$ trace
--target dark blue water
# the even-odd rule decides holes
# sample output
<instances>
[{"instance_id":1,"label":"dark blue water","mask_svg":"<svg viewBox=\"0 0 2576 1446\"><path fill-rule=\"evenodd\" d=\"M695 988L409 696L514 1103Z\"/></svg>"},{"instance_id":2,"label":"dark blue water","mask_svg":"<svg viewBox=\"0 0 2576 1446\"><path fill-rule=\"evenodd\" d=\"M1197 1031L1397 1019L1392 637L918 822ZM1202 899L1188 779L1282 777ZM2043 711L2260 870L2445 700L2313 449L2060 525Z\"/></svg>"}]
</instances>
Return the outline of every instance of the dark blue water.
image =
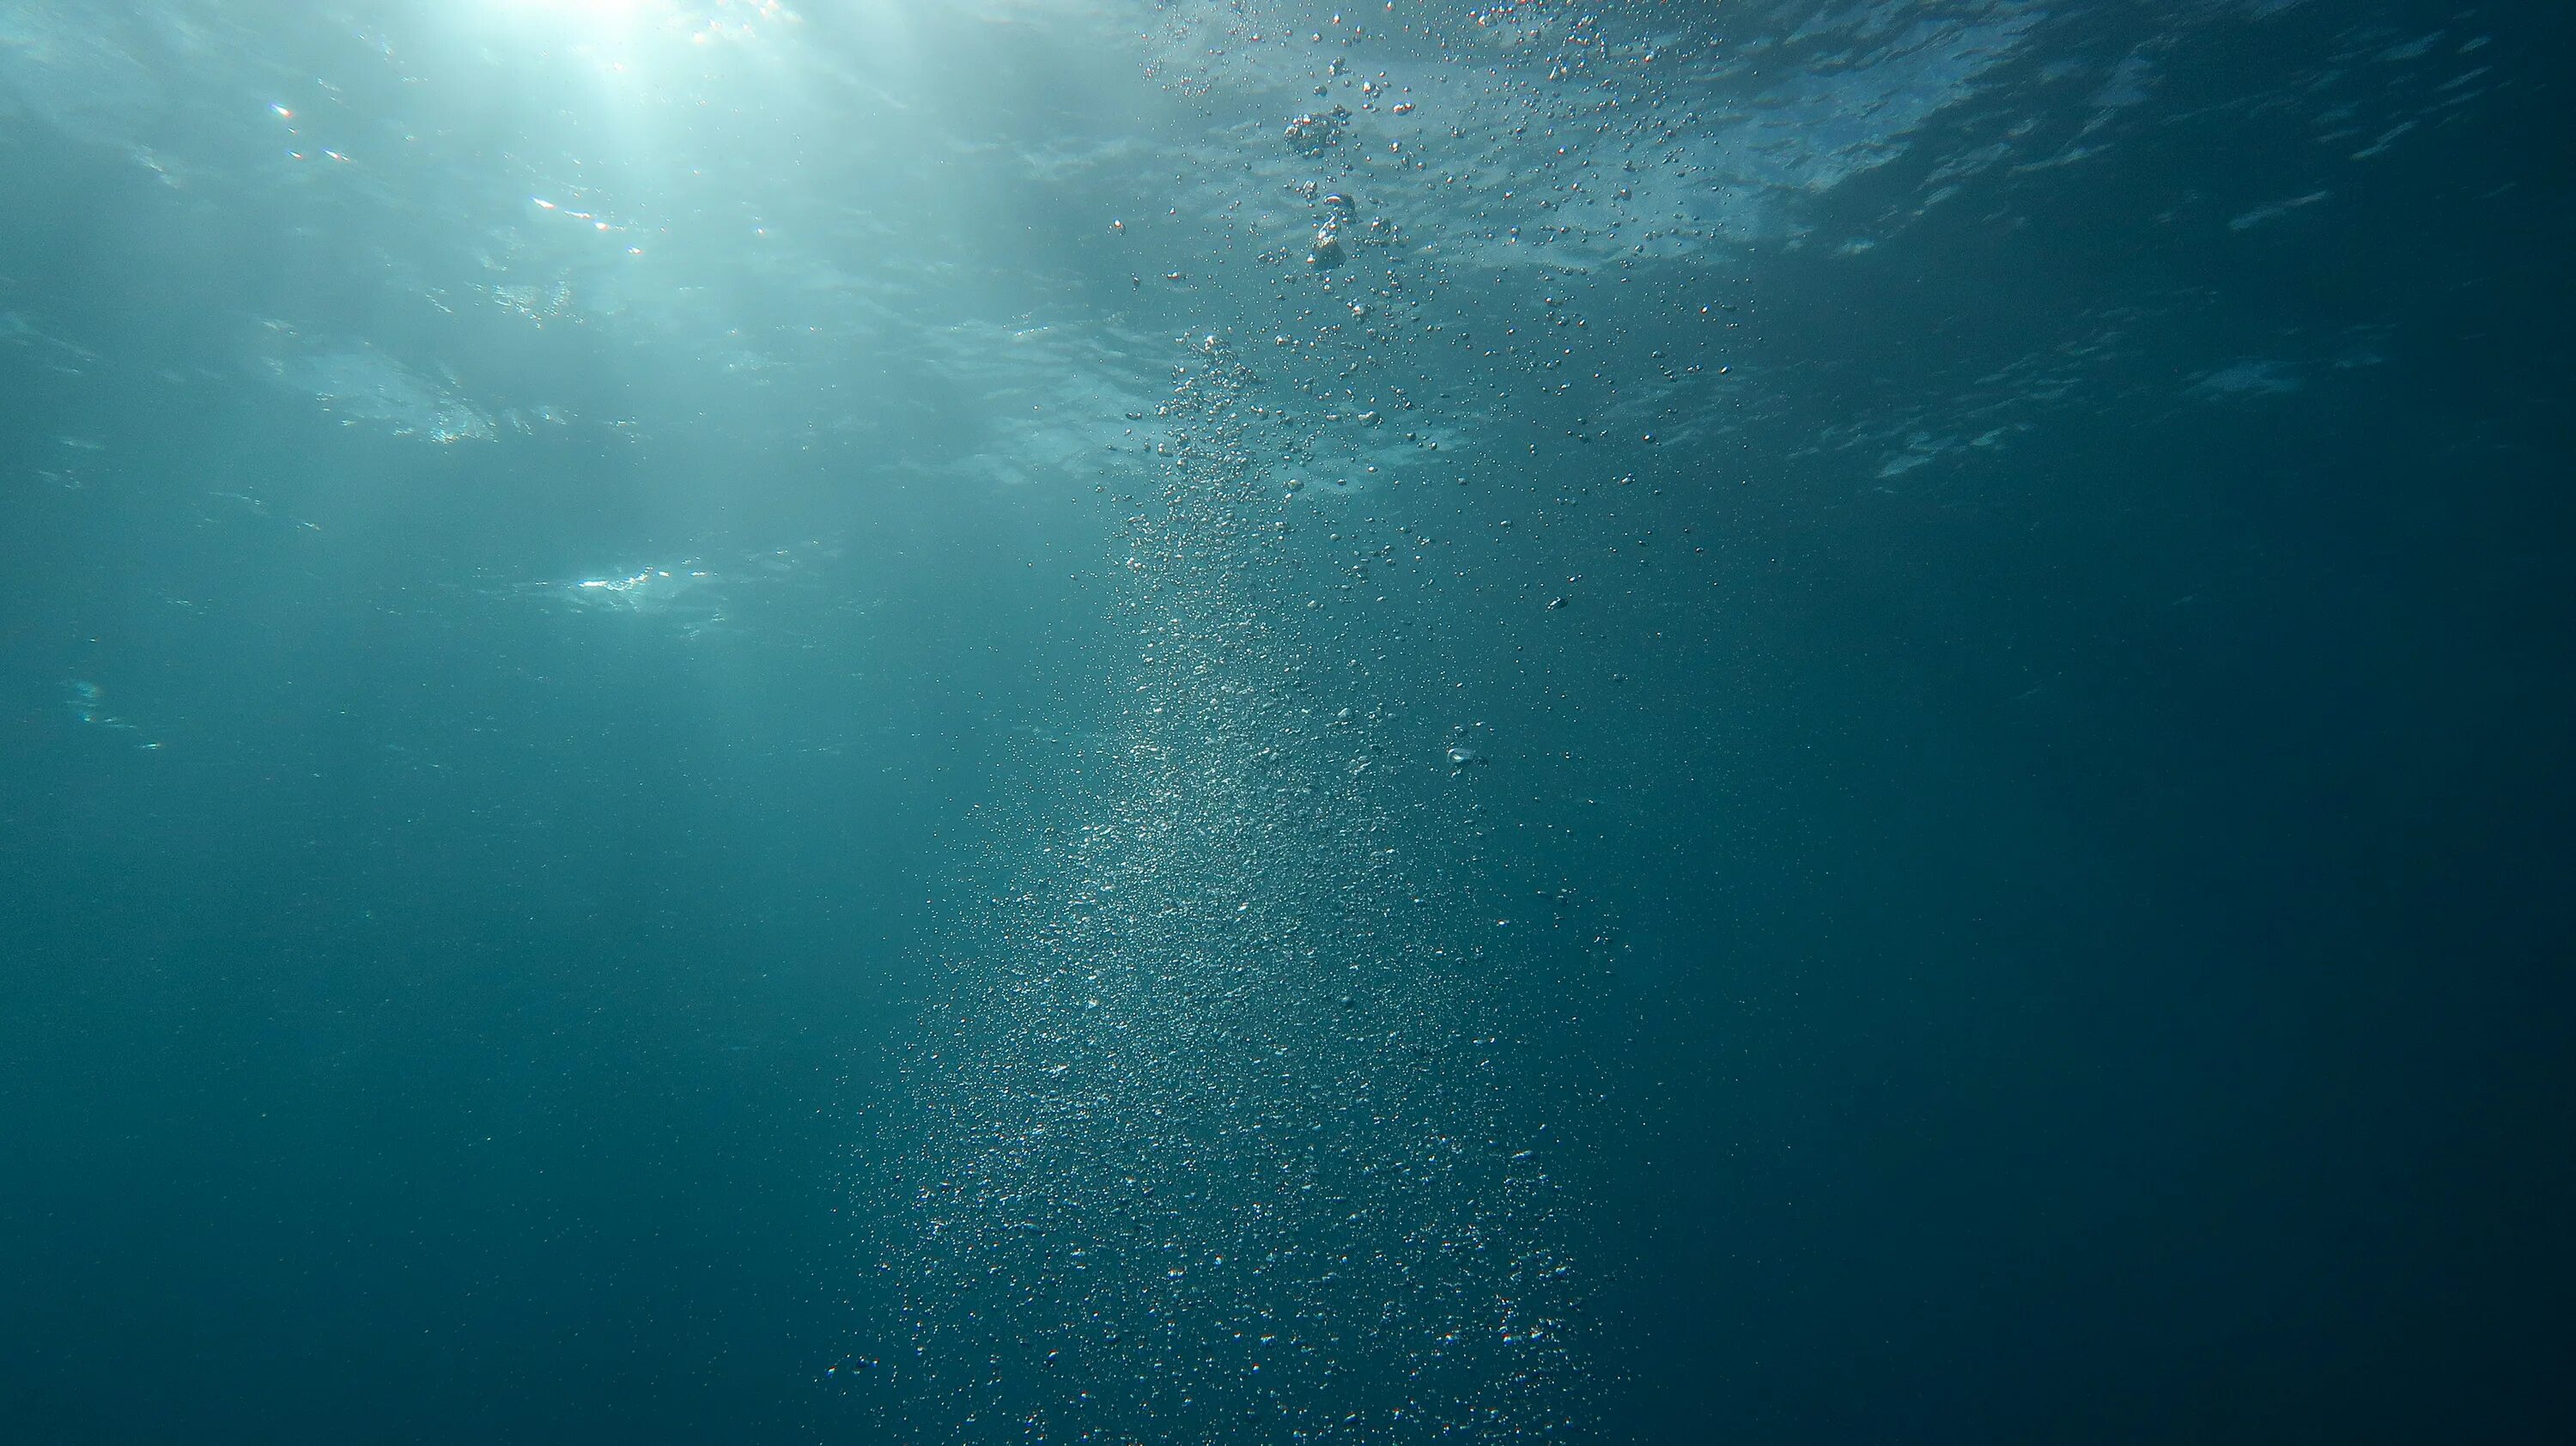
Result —
<instances>
[{"instance_id":1,"label":"dark blue water","mask_svg":"<svg viewBox=\"0 0 2576 1446\"><path fill-rule=\"evenodd\" d=\"M340 6L0 0L0 1440L38 1442L2555 1441L2570 1434L2575 728L2567 20L2547 5L2311 0L1287 6L1210 0L580 0Z\"/></svg>"}]
</instances>

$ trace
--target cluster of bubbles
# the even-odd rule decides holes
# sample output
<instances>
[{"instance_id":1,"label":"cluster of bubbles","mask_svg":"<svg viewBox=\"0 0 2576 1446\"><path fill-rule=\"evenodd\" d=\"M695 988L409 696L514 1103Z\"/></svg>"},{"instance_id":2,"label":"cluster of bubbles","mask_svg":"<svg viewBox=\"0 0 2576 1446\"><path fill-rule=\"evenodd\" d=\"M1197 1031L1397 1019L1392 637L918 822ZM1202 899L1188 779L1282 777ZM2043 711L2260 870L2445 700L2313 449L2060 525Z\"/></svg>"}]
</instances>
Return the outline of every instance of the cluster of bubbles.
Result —
<instances>
[{"instance_id":1,"label":"cluster of bubbles","mask_svg":"<svg viewBox=\"0 0 2576 1446\"><path fill-rule=\"evenodd\" d=\"M899 1199L878 1264L901 1303L902 1330L859 1359L906 1427L960 1442L1560 1440L1583 1422L1577 1276L1558 1250L1569 1205L1550 1169L1558 1133L1529 1115L1491 986L1505 954L1427 821L1385 744L1402 704L1355 696L1369 684L1302 600L1311 587L1256 429L1260 378L1214 335L1191 339L1160 413L1172 442L1152 498L1127 519L1120 615L1133 629L1138 660L1099 787L991 882L992 913L968 928L938 1024L907 1066L916 1110L890 1133L881 1198Z\"/></svg>"},{"instance_id":2,"label":"cluster of bubbles","mask_svg":"<svg viewBox=\"0 0 2576 1446\"><path fill-rule=\"evenodd\" d=\"M1299 114L1286 125L1284 136L1290 147L1300 154L1311 158L1320 156L1341 139L1351 120L1351 113L1346 106L1336 105L1323 111Z\"/></svg>"}]
</instances>

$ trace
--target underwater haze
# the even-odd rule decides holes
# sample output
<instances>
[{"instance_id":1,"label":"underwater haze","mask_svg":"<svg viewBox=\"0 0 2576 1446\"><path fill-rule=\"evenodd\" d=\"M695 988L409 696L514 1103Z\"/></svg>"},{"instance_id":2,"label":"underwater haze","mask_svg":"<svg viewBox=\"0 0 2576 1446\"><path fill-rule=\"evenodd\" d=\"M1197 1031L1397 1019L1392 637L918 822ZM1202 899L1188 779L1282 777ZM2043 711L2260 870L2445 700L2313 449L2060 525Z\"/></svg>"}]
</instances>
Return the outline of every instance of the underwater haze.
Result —
<instances>
[{"instance_id":1,"label":"underwater haze","mask_svg":"<svg viewBox=\"0 0 2576 1446\"><path fill-rule=\"evenodd\" d=\"M13 1443L699 1442L917 1446L2576 1440L2576 777L2574 20L2528 0L379 0L0 0L0 1439Z\"/></svg>"}]
</instances>

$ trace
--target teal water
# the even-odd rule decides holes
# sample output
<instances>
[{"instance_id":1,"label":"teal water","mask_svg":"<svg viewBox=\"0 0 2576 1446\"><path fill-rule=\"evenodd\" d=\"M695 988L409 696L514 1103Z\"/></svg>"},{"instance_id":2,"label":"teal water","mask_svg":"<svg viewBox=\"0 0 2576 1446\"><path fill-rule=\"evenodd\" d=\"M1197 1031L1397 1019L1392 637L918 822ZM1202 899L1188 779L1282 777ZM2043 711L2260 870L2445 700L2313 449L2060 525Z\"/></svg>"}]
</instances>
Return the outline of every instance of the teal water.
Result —
<instances>
[{"instance_id":1,"label":"teal water","mask_svg":"<svg viewBox=\"0 0 2576 1446\"><path fill-rule=\"evenodd\" d=\"M2552 6L2389 0L1275 5L1255 0L462 0L364 5L0 2L0 1439L35 1442L797 1441L875 1443L2560 1440L2569 1430L2571 681L2568 25Z\"/></svg>"}]
</instances>

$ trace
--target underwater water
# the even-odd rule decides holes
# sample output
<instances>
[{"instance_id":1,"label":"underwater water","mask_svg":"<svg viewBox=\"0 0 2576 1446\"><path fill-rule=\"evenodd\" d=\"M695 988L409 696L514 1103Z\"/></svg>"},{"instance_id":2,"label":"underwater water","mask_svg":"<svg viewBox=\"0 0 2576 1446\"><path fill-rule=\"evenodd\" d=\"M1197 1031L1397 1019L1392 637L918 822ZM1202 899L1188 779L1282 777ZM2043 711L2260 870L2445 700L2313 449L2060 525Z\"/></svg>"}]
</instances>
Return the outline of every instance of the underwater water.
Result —
<instances>
[{"instance_id":1,"label":"underwater water","mask_svg":"<svg viewBox=\"0 0 2576 1446\"><path fill-rule=\"evenodd\" d=\"M0 1439L12 1442L1641 1443L2571 1440L2576 629L2568 15L2501 0L1393 0L1333 7L1253 0L0 0Z\"/></svg>"}]
</instances>

